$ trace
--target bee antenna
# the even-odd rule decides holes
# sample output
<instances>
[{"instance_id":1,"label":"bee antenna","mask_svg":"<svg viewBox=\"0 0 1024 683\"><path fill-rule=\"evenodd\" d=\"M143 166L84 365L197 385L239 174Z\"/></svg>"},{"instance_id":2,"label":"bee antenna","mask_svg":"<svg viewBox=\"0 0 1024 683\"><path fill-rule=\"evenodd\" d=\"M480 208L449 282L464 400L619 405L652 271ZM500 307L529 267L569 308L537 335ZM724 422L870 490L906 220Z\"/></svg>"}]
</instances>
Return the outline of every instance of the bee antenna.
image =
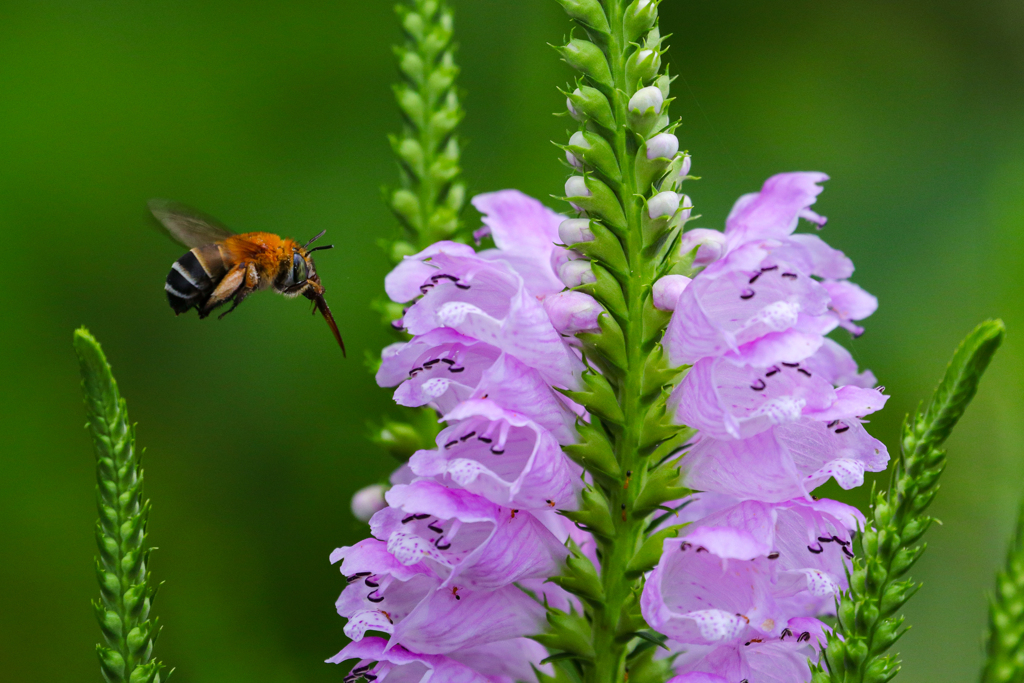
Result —
<instances>
[{"instance_id":1,"label":"bee antenna","mask_svg":"<svg viewBox=\"0 0 1024 683\"><path fill-rule=\"evenodd\" d=\"M307 242L303 247L305 250L309 245L313 243L322 237L326 233L326 229L319 233Z\"/></svg>"},{"instance_id":2,"label":"bee antenna","mask_svg":"<svg viewBox=\"0 0 1024 683\"><path fill-rule=\"evenodd\" d=\"M307 250L307 254L310 254L316 251L321 250L326 250L334 248L335 245L324 245L316 247L312 249Z\"/></svg>"}]
</instances>

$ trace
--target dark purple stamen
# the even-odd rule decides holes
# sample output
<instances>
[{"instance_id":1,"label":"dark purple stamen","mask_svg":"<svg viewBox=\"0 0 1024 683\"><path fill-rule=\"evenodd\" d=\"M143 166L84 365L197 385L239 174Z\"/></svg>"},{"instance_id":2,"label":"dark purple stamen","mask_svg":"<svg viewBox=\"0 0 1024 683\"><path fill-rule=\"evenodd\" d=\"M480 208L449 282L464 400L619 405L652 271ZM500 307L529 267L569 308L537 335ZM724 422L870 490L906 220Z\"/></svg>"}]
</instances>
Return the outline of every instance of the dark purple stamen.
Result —
<instances>
[{"instance_id":1,"label":"dark purple stamen","mask_svg":"<svg viewBox=\"0 0 1024 683\"><path fill-rule=\"evenodd\" d=\"M763 272L767 272L776 270L780 269L779 268L778 264L774 266L761 268L762 273Z\"/></svg>"},{"instance_id":2,"label":"dark purple stamen","mask_svg":"<svg viewBox=\"0 0 1024 683\"><path fill-rule=\"evenodd\" d=\"M401 319L400 320L396 320L391 322L391 326L395 329L398 330L402 330L403 328L403 323Z\"/></svg>"},{"instance_id":3,"label":"dark purple stamen","mask_svg":"<svg viewBox=\"0 0 1024 683\"><path fill-rule=\"evenodd\" d=\"M837 536L833 535L832 538L833 541L836 542L842 546L846 546L850 545L850 541L845 541Z\"/></svg>"},{"instance_id":4,"label":"dark purple stamen","mask_svg":"<svg viewBox=\"0 0 1024 683\"><path fill-rule=\"evenodd\" d=\"M841 424L843 425L841 426L835 430L835 433L838 434L844 433L850 429L850 426L845 424Z\"/></svg>"},{"instance_id":5,"label":"dark purple stamen","mask_svg":"<svg viewBox=\"0 0 1024 683\"><path fill-rule=\"evenodd\" d=\"M378 592L375 590L367 595L368 600L373 603L380 603L385 599L384 596L379 596L376 598L373 597L373 595Z\"/></svg>"},{"instance_id":6,"label":"dark purple stamen","mask_svg":"<svg viewBox=\"0 0 1024 683\"><path fill-rule=\"evenodd\" d=\"M772 366L772 368L766 373L765 377L770 377L779 372L780 372L780 369L776 366Z\"/></svg>"},{"instance_id":7,"label":"dark purple stamen","mask_svg":"<svg viewBox=\"0 0 1024 683\"><path fill-rule=\"evenodd\" d=\"M355 668L350 671L350 674L359 674L369 670L372 666L372 664L368 664L363 666Z\"/></svg>"},{"instance_id":8,"label":"dark purple stamen","mask_svg":"<svg viewBox=\"0 0 1024 683\"><path fill-rule=\"evenodd\" d=\"M807 546L808 550L813 554L819 554L823 552L823 548L820 543L815 543L817 544Z\"/></svg>"},{"instance_id":9,"label":"dark purple stamen","mask_svg":"<svg viewBox=\"0 0 1024 683\"><path fill-rule=\"evenodd\" d=\"M435 542L435 545L438 550L446 550L451 547L451 543L448 543L444 545L440 545L439 542L443 539L439 538L437 542Z\"/></svg>"},{"instance_id":10,"label":"dark purple stamen","mask_svg":"<svg viewBox=\"0 0 1024 683\"><path fill-rule=\"evenodd\" d=\"M461 437L460 437L459 441L465 442L467 440L476 435L476 431L473 431Z\"/></svg>"},{"instance_id":11,"label":"dark purple stamen","mask_svg":"<svg viewBox=\"0 0 1024 683\"><path fill-rule=\"evenodd\" d=\"M425 368L429 368L436 364L440 362L440 359L434 359L423 363L423 367Z\"/></svg>"},{"instance_id":12,"label":"dark purple stamen","mask_svg":"<svg viewBox=\"0 0 1024 683\"><path fill-rule=\"evenodd\" d=\"M372 588L378 588L380 584L373 582L370 578L366 578L364 582L365 585Z\"/></svg>"},{"instance_id":13,"label":"dark purple stamen","mask_svg":"<svg viewBox=\"0 0 1024 683\"><path fill-rule=\"evenodd\" d=\"M783 362L782 365L786 367L793 368L799 367L800 363L791 363Z\"/></svg>"},{"instance_id":14,"label":"dark purple stamen","mask_svg":"<svg viewBox=\"0 0 1024 683\"><path fill-rule=\"evenodd\" d=\"M743 300L749 300L755 296L754 290L748 288L741 291L740 298Z\"/></svg>"},{"instance_id":15,"label":"dark purple stamen","mask_svg":"<svg viewBox=\"0 0 1024 683\"><path fill-rule=\"evenodd\" d=\"M692 544L684 541L681 545L680 547L681 551L685 551L692 547Z\"/></svg>"},{"instance_id":16,"label":"dark purple stamen","mask_svg":"<svg viewBox=\"0 0 1024 683\"><path fill-rule=\"evenodd\" d=\"M812 377L812 373L803 368L799 368L797 371L802 374L808 377Z\"/></svg>"},{"instance_id":17,"label":"dark purple stamen","mask_svg":"<svg viewBox=\"0 0 1024 683\"><path fill-rule=\"evenodd\" d=\"M479 436L478 439L480 441L488 444L493 442L493 439L483 436Z\"/></svg>"},{"instance_id":18,"label":"dark purple stamen","mask_svg":"<svg viewBox=\"0 0 1024 683\"><path fill-rule=\"evenodd\" d=\"M758 273L751 278L750 277L749 284L753 284L758 280L762 273Z\"/></svg>"},{"instance_id":19,"label":"dark purple stamen","mask_svg":"<svg viewBox=\"0 0 1024 683\"><path fill-rule=\"evenodd\" d=\"M792 279L798 279L798 274L794 273L787 272L782 274L782 277Z\"/></svg>"},{"instance_id":20,"label":"dark purple stamen","mask_svg":"<svg viewBox=\"0 0 1024 683\"><path fill-rule=\"evenodd\" d=\"M503 449L499 449L497 450L493 448L489 450L491 451L490 452L495 455L500 455L504 454L505 450Z\"/></svg>"},{"instance_id":21,"label":"dark purple stamen","mask_svg":"<svg viewBox=\"0 0 1024 683\"><path fill-rule=\"evenodd\" d=\"M833 537L829 536L819 536L817 540L821 543L828 543L833 542Z\"/></svg>"},{"instance_id":22,"label":"dark purple stamen","mask_svg":"<svg viewBox=\"0 0 1024 683\"><path fill-rule=\"evenodd\" d=\"M456 362L452 359L444 358L446 359L441 359L441 363L442 362L449 365L454 365L455 363Z\"/></svg>"},{"instance_id":23,"label":"dark purple stamen","mask_svg":"<svg viewBox=\"0 0 1024 683\"><path fill-rule=\"evenodd\" d=\"M755 384L751 385L751 389L755 391L763 391L766 387L766 383L762 379L758 379Z\"/></svg>"},{"instance_id":24,"label":"dark purple stamen","mask_svg":"<svg viewBox=\"0 0 1024 683\"><path fill-rule=\"evenodd\" d=\"M427 528L436 533L443 533L443 528L438 527L433 524L435 523L431 523L430 525L429 523Z\"/></svg>"},{"instance_id":25,"label":"dark purple stamen","mask_svg":"<svg viewBox=\"0 0 1024 683\"><path fill-rule=\"evenodd\" d=\"M362 675L364 678L371 683L377 679L377 676L372 674L367 673Z\"/></svg>"},{"instance_id":26,"label":"dark purple stamen","mask_svg":"<svg viewBox=\"0 0 1024 683\"><path fill-rule=\"evenodd\" d=\"M428 291L430 289L434 287L434 285L432 284L424 284L419 288L421 292L421 294L425 295Z\"/></svg>"},{"instance_id":27,"label":"dark purple stamen","mask_svg":"<svg viewBox=\"0 0 1024 683\"><path fill-rule=\"evenodd\" d=\"M811 636L810 632L805 631L797 638L797 642L806 642L810 640Z\"/></svg>"},{"instance_id":28,"label":"dark purple stamen","mask_svg":"<svg viewBox=\"0 0 1024 683\"><path fill-rule=\"evenodd\" d=\"M456 439L446 443L445 445L445 449L449 449L458 444L460 440Z\"/></svg>"},{"instance_id":29,"label":"dark purple stamen","mask_svg":"<svg viewBox=\"0 0 1024 683\"><path fill-rule=\"evenodd\" d=\"M472 287L470 285L462 284L456 281L455 286L458 288L464 290L468 290Z\"/></svg>"},{"instance_id":30,"label":"dark purple stamen","mask_svg":"<svg viewBox=\"0 0 1024 683\"><path fill-rule=\"evenodd\" d=\"M439 274L431 277L431 281L435 283L442 279L447 279L453 282L457 282L459 278L448 274Z\"/></svg>"},{"instance_id":31,"label":"dark purple stamen","mask_svg":"<svg viewBox=\"0 0 1024 683\"><path fill-rule=\"evenodd\" d=\"M834 420L827 424L827 428L831 429L832 428L836 426L839 422L839 420Z\"/></svg>"},{"instance_id":32,"label":"dark purple stamen","mask_svg":"<svg viewBox=\"0 0 1024 683\"><path fill-rule=\"evenodd\" d=\"M702 546L698 546L696 550L697 553L704 552L709 552L706 548Z\"/></svg>"},{"instance_id":33,"label":"dark purple stamen","mask_svg":"<svg viewBox=\"0 0 1024 683\"><path fill-rule=\"evenodd\" d=\"M845 545L843 547L842 545L842 550L845 555L851 559L855 557L854 553Z\"/></svg>"},{"instance_id":34,"label":"dark purple stamen","mask_svg":"<svg viewBox=\"0 0 1024 683\"><path fill-rule=\"evenodd\" d=\"M772 551L766 556L770 560L775 560L779 558L781 554L777 551Z\"/></svg>"},{"instance_id":35,"label":"dark purple stamen","mask_svg":"<svg viewBox=\"0 0 1024 683\"><path fill-rule=\"evenodd\" d=\"M785 637L792 635L792 631L788 628L784 628L781 634L780 639L784 641Z\"/></svg>"},{"instance_id":36,"label":"dark purple stamen","mask_svg":"<svg viewBox=\"0 0 1024 683\"><path fill-rule=\"evenodd\" d=\"M456 367L453 366L449 367L449 372L452 373L460 373L464 371L466 367Z\"/></svg>"}]
</instances>

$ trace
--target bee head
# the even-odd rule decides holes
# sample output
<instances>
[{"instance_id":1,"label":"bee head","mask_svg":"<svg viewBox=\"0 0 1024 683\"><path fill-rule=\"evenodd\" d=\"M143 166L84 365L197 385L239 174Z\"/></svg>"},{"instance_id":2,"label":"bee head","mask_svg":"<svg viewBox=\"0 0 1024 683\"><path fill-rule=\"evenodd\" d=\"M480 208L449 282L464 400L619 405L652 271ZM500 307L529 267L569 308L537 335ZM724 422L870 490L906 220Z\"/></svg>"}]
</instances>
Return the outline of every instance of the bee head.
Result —
<instances>
[{"instance_id":1,"label":"bee head","mask_svg":"<svg viewBox=\"0 0 1024 683\"><path fill-rule=\"evenodd\" d=\"M311 255L315 251L333 248L333 245L325 245L306 250L308 246L321 237L327 231L322 231L302 247L296 247L293 251L290 264L286 262L283 266L280 275L275 283L277 290L287 297L293 297L302 294L313 300L318 296L322 296L323 289Z\"/></svg>"}]
</instances>

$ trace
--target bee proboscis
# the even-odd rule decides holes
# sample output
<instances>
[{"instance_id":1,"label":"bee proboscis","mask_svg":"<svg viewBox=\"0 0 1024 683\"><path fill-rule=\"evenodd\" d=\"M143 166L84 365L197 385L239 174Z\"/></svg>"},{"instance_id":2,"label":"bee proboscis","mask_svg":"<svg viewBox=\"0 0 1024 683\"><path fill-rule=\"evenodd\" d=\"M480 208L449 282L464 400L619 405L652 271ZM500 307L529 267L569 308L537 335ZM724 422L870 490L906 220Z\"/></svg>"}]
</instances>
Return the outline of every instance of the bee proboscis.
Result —
<instances>
[{"instance_id":1,"label":"bee proboscis","mask_svg":"<svg viewBox=\"0 0 1024 683\"><path fill-rule=\"evenodd\" d=\"M229 302L233 305L218 317L223 318L254 292L269 288L287 297L305 296L325 318L344 354L345 348L341 335L324 297L324 290L310 254L318 250L329 249L334 245L325 245L309 249L310 245L324 235L324 230L303 245L272 233L262 232L235 234L214 219L177 202L155 199L148 202L151 212L172 238L191 249L173 264L165 284L168 300L176 315L196 307L200 318L206 318L217 308Z\"/></svg>"}]
</instances>

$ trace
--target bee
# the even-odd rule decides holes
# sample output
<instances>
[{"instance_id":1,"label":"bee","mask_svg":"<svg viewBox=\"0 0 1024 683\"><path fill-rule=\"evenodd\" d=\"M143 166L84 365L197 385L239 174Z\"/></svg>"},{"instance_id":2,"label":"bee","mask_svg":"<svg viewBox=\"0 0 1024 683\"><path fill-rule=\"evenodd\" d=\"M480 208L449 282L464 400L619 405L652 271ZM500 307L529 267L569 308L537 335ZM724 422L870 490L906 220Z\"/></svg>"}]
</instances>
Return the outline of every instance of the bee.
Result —
<instances>
[{"instance_id":1,"label":"bee","mask_svg":"<svg viewBox=\"0 0 1024 683\"><path fill-rule=\"evenodd\" d=\"M341 335L324 297L324 290L310 254L319 250L330 249L334 245L324 245L308 249L310 245L324 235L323 231L301 246L295 241L265 232L235 234L214 219L178 203L156 199L149 201L150 211L172 238L191 249L173 264L164 286L171 307L177 315L196 308L200 318L205 318L222 305L231 302L232 306L218 317L223 318L254 292L269 288L289 298L302 295L313 302L327 322L344 355L345 347Z\"/></svg>"}]
</instances>

